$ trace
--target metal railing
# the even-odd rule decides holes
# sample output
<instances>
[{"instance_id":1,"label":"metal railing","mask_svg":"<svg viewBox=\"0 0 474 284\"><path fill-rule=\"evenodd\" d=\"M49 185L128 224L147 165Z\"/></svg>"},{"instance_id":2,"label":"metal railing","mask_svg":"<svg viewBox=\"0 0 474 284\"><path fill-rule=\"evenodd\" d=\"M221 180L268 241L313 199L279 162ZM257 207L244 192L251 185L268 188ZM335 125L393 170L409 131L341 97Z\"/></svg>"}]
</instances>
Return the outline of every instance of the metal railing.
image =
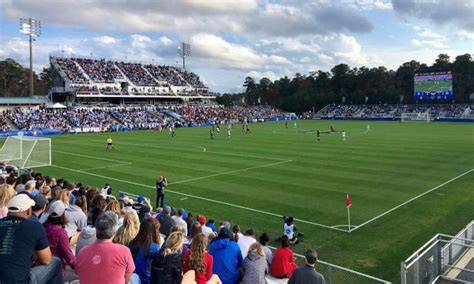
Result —
<instances>
[{"instance_id":1,"label":"metal railing","mask_svg":"<svg viewBox=\"0 0 474 284\"><path fill-rule=\"evenodd\" d=\"M468 279L474 279L474 271L465 267L471 258L468 253L474 253L474 221L472 221L455 236L441 234L437 234L403 262L401 262L401 284L435 283L436 279L450 279L458 283L462 283Z\"/></svg>"}]
</instances>

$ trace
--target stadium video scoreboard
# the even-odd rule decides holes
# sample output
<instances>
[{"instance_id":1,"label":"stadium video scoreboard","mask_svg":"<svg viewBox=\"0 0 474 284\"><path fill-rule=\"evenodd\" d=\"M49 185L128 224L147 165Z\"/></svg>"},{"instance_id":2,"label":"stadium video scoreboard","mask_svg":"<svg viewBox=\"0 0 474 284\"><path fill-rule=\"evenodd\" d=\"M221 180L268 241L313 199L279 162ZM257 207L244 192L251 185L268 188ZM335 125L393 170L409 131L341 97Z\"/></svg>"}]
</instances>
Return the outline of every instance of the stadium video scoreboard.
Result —
<instances>
[{"instance_id":1,"label":"stadium video scoreboard","mask_svg":"<svg viewBox=\"0 0 474 284\"><path fill-rule=\"evenodd\" d=\"M449 101L453 99L452 82L452 76L451 72L437 72L435 73L419 73L415 74L414 81L414 95L416 100L420 100L424 101L431 100L449 100Z\"/></svg>"}]
</instances>

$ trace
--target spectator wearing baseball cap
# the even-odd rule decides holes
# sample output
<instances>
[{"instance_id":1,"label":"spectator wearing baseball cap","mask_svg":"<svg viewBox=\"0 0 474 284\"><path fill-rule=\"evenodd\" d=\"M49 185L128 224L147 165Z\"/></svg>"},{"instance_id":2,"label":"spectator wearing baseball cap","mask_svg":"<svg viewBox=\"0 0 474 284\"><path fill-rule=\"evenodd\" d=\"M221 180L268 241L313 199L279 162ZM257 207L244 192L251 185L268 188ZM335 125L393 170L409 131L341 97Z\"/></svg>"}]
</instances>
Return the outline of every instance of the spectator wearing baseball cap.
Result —
<instances>
[{"instance_id":1,"label":"spectator wearing baseball cap","mask_svg":"<svg viewBox=\"0 0 474 284\"><path fill-rule=\"evenodd\" d=\"M33 197L33 202L34 200L35 204L32 208L32 214L30 219L32 220L40 223L39 219L41 215L46 209L48 202L46 198L43 195L39 194Z\"/></svg>"},{"instance_id":2,"label":"spectator wearing baseball cap","mask_svg":"<svg viewBox=\"0 0 474 284\"><path fill-rule=\"evenodd\" d=\"M206 224L207 220L205 216L203 215L199 215L198 217L198 221L201 225L202 229L202 233L207 237L209 238L210 235L213 234L213 230L209 227Z\"/></svg>"},{"instance_id":3,"label":"spectator wearing baseball cap","mask_svg":"<svg viewBox=\"0 0 474 284\"><path fill-rule=\"evenodd\" d=\"M161 223L160 229L160 233L165 235L167 237L171 232L171 228L175 225L176 225L175 221L171 218L171 207L166 205L166 207L165 205L161 214L157 216L157 220Z\"/></svg>"},{"instance_id":4,"label":"spectator wearing baseball cap","mask_svg":"<svg viewBox=\"0 0 474 284\"><path fill-rule=\"evenodd\" d=\"M45 230L40 223L30 220L32 209L31 207L35 205L34 201L26 194L20 194L12 198L8 204L8 216L0 220L0 238L6 246L2 248L3 252L0 256L0 283L62 283L61 268L61 263L59 259L52 256ZM35 256L35 263L32 263L33 256ZM37 264L33 267L32 268L32 264Z\"/></svg>"},{"instance_id":5,"label":"spectator wearing baseball cap","mask_svg":"<svg viewBox=\"0 0 474 284\"><path fill-rule=\"evenodd\" d=\"M143 222L146 216L146 214L151 212L151 206L149 205L149 201L143 196L139 195L137 199L137 203L133 204L132 207L137 213L139 218L140 223Z\"/></svg>"},{"instance_id":6,"label":"spectator wearing baseball cap","mask_svg":"<svg viewBox=\"0 0 474 284\"><path fill-rule=\"evenodd\" d=\"M315 266L317 262L318 256L316 250L308 249L305 254L305 259L306 265L300 267L294 270L293 274L289 280L287 284L303 284L308 283L321 284L325 284L325 279L320 273L315 270Z\"/></svg>"},{"instance_id":7,"label":"spectator wearing baseball cap","mask_svg":"<svg viewBox=\"0 0 474 284\"><path fill-rule=\"evenodd\" d=\"M69 266L74 269L76 259L70 247L68 235L65 226L67 223L66 215L65 214L66 210L66 206L63 202L59 201L54 201L51 205L49 209L49 213L48 218L44 224L44 225L48 239L51 245L51 251L53 255L61 259L62 265L62 272L64 276L66 270L66 266Z\"/></svg>"}]
</instances>

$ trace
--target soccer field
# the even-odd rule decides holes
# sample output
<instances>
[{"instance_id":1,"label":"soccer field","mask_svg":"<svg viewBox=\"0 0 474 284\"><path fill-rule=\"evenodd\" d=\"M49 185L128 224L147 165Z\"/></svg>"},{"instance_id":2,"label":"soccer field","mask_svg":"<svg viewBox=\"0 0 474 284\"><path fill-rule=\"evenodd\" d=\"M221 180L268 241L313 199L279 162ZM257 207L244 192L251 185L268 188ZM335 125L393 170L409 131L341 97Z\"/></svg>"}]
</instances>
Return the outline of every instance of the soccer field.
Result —
<instances>
[{"instance_id":1,"label":"soccer field","mask_svg":"<svg viewBox=\"0 0 474 284\"><path fill-rule=\"evenodd\" d=\"M329 121L298 121L296 129L290 121L287 129L283 122L251 124L252 134L243 134L240 124L234 127L231 140L227 140L226 127L212 141L209 137L209 128L177 129L177 137L171 138L167 132L147 131L57 136L52 137L53 166L37 169L42 173L98 187L111 183L115 194L124 191L150 196L154 205L154 184L159 175L165 175L169 182L165 201L175 207L182 207L196 214L240 224L242 229L254 227L258 234L266 230L274 240L282 233L282 215L295 216L297 228L305 234L304 242L292 247L299 254L309 247L317 248L321 259L398 283L399 263L437 232L453 234L474 218L474 125L466 123L424 123ZM326 132L331 124L338 130L347 131L347 140L342 142L341 133L323 134L318 144L315 134L305 132L319 129ZM352 198L351 216L352 232L347 232L346 193ZM105 151L106 139L110 135L114 140L115 150Z\"/></svg>"}]
</instances>

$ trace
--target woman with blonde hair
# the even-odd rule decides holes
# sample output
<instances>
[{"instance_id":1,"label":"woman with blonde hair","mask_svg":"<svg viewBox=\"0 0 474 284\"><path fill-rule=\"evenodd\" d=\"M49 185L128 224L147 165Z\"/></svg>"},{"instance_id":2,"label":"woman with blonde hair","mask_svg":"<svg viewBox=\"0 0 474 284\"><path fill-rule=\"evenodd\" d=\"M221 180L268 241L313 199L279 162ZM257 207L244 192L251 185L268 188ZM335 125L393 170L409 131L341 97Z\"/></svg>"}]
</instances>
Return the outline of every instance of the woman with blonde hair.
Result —
<instances>
[{"instance_id":1,"label":"woman with blonde hair","mask_svg":"<svg viewBox=\"0 0 474 284\"><path fill-rule=\"evenodd\" d=\"M47 200L51 199L51 187L47 185L44 185L39 188L39 194L43 195Z\"/></svg>"},{"instance_id":2,"label":"woman with blonde hair","mask_svg":"<svg viewBox=\"0 0 474 284\"><path fill-rule=\"evenodd\" d=\"M160 250L160 252L154 255L151 265L151 279L150 284L164 283L171 284L180 284L182 279L182 270L183 262L182 251L182 247L184 243L184 237L183 233L178 231L170 234L166 240L165 248Z\"/></svg>"},{"instance_id":3,"label":"woman with blonde hair","mask_svg":"<svg viewBox=\"0 0 474 284\"><path fill-rule=\"evenodd\" d=\"M262 247L260 243L254 242L250 247L247 255L242 264L243 274L242 284L266 284L265 276L267 265L265 255Z\"/></svg>"},{"instance_id":4,"label":"woman with blonde hair","mask_svg":"<svg viewBox=\"0 0 474 284\"><path fill-rule=\"evenodd\" d=\"M61 189L63 190L58 190L56 193L56 200L58 201L62 201L66 206L67 207L69 206L69 202L70 200L69 195L70 195L68 190L66 189Z\"/></svg>"},{"instance_id":5,"label":"woman with blonde hair","mask_svg":"<svg viewBox=\"0 0 474 284\"><path fill-rule=\"evenodd\" d=\"M131 241L137 236L139 230L140 224L139 220L138 215L135 211L127 211L124 218L123 225L118 229L113 241L115 243L121 244L125 246L128 246Z\"/></svg>"},{"instance_id":6,"label":"woman with blonde hair","mask_svg":"<svg viewBox=\"0 0 474 284\"><path fill-rule=\"evenodd\" d=\"M5 184L0 185L0 219L1 219L7 216L8 212L8 203L13 196L15 195L15 191L13 187L13 186L10 185L5 183Z\"/></svg>"}]
</instances>

